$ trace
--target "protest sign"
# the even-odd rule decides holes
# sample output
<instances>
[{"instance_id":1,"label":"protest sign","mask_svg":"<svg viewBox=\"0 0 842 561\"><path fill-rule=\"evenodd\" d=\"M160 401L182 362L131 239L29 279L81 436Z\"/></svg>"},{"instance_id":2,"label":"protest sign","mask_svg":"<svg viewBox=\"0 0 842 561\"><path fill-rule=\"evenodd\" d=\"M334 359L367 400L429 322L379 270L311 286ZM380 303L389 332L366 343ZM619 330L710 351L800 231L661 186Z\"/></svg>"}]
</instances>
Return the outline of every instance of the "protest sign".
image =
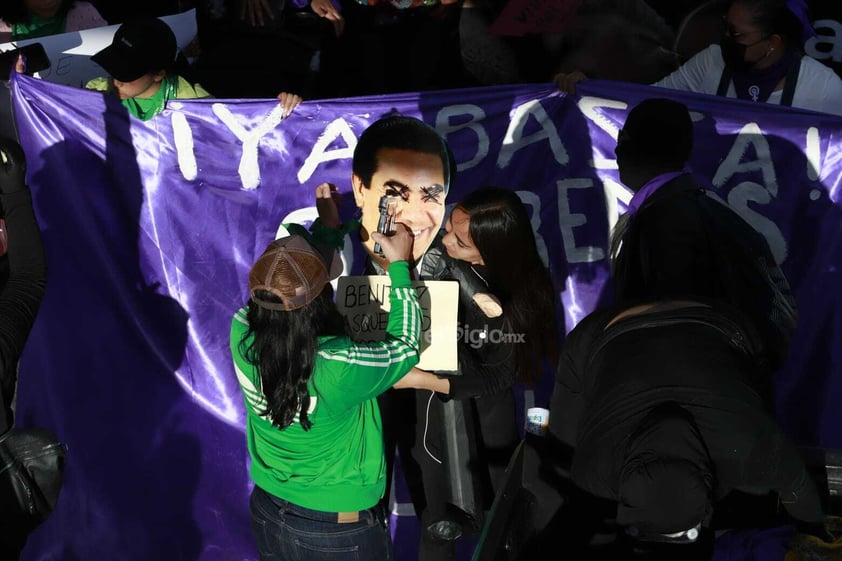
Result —
<instances>
[{"instance_id":1,"label":"protest sign","mask_svg":"<svg viewBox=\"0 0 842 561\"><path fill-rule=\"evenodd\" d=\"M455 281L411 281L417 292L422 312L421 356L418 367L424 370L454 372L457 368L457 320L459 284ZM388 320L390 281L387 275L339 277L336 293L336 303L341 313L346 317L352 338L358 341L380 341L384 339Z\"/></svg>"}]
</instances>

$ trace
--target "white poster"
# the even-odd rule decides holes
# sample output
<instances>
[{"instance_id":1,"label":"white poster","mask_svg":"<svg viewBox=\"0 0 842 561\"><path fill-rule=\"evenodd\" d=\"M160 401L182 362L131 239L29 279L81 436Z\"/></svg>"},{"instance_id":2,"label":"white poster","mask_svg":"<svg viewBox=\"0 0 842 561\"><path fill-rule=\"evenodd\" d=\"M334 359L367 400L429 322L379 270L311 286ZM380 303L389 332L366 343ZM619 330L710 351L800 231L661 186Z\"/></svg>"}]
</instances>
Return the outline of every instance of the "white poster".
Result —
<instances>
[{"instance_id":1,"label":"white poster","mask_svg":"<svg viewBox=\"0 0 842 561\"><path fill-rule=\"evenodd\" d=\"M90 59L91 56L109 45L119 25L113 25L92 29L0 44L0 51L5 51L33 43L41 43L44 47L51 64L49 68L36 74L39 78L71 86L82 87L91 79L108 75L104 70ZM161 18L173 29L179 49L183 49L193 40L197 32L195 9ZM0 135L17 137L13 126L8 84L3 82L0 86Z\"/></svg>"},{"instance_id":2,"label":"white poster","mask_svg":"<svg viewBox=\"0 0 842 561\"><path fill-rule=\"evenodd\" d=\"M38 77L57 83L82 87L91 79L108 74L89 58L91 56L109 45L119 25L112 25L103 27L20 41L0 44L0 50L4 51L38 42L42 43L51 63L50 68L38 73ZM180 49L185 48L193 39L197 32L195 9L182 13L161 18L173 29Z\"/></svg>"},{"instance_id":3,"label":"white poster","mask_svg":"<svg viewBox=\"0 0 842 561\"><path fill-rule=\"evenodd\" d=\"M412 281L413 287L417 290L422 313L421 355L418 367L424 370L454 372L457 368L457 334L459 286L457 281ZM351 276L339 278L336 293L336 302L340 311L347 319L352 338L357 341L376 341L383 340L388 321L390 281L389 276Z\"/></svg>"}]
</instances>

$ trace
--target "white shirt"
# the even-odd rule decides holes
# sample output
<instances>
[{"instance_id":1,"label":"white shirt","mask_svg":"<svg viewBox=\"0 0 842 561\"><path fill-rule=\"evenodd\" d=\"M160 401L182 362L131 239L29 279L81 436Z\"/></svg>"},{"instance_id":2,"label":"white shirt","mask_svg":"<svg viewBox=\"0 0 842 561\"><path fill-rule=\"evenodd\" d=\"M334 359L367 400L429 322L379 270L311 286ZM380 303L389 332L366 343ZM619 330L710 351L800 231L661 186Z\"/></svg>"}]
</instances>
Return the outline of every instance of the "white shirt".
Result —
<instances>
[{"instance_id":1,"label":"white shirt","mask_svg":"<svg viewBox=\"0 0 842 561\"><path fill-rule=\"evenodd\" d=\"M793 95L792 106L842 116L842 80L833 70L814 59L806 55L801 58L801 65L795 90ZM677 70L654 84L654 86L716 95L724 65L719 45L713 44L695 55ZM781 104L782 90L778 90L771 93L767 103ZM731 82L727 92L727 97L736 98L735 86Z\"/></svg>"}]
</instances>

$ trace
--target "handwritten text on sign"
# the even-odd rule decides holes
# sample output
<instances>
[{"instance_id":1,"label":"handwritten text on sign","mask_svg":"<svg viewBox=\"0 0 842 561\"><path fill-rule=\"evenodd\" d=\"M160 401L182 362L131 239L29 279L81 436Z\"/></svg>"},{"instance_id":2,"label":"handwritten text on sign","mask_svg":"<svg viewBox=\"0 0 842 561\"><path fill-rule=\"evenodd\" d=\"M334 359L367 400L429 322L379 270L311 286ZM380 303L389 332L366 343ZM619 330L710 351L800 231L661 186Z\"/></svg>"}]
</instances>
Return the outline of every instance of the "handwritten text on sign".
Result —
<instances>
[{"instance_id":1,"label":"handwritten text on sign","mask_svg":"<svg viewBox=\"0 0 842 561\"><path fill-rule=\"evenodd\" d=\"M457 337L458 283L454 281L411 281L417 291L422 313L421 355L418 367L425 370L444 371L455 371L457 367ZM336 302L340 311L347 319L352 338L357 341L376 341L383 340L388 322L391 282L388 276L351 276L339 278L336 293Z\"/></svg>"}]
</instances>

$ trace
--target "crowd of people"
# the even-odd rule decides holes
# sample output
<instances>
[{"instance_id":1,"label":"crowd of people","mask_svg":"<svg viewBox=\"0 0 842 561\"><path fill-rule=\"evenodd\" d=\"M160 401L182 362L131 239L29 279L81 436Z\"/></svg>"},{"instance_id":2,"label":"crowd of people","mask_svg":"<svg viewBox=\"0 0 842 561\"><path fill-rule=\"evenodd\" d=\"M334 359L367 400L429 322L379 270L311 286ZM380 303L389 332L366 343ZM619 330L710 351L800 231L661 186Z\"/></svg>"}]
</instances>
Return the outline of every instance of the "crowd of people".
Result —
<instances>
[{"instance_id":1,"label":"crowd of people","mask_svg":"<svg viewBox=\"0 0 842 561\"><path fill-rule=\"evenodd\" d=\"M662 555L661 544L684 549L668 558L710 558L718 504L732 492L775 493L798 530L831 543L818 490L794 447L774 421L769 398L772 374L784 361L798 320L795 299L763 236L697 184L686 167L693 150L693 126L687 107L667 97L670 88L842 114L842 79L802 51L811 31L803 0L734 0L722 3L720 40L688 58L655 56L670 39L675 15L638 3L584 2L569 32L503 40L488 31L506 2L458 1L253 0L152 3L119 14L106 2L14 0L0 8L0 41L28 39L120 22L111 44L91 57L105 73L85 86L118 97L132 116L147 122L162 113L169 99L277 97L287 116L302 100L486 85L532 79L555 83L567 93L588 77L619 77L600 63L582 70L583 30L608 13L616 30L632 19L650 34L650 48L635 44L641 65L629 80L663 87L663 97L644 100L629 112L615 149L621 182L635 194L611 236L613 304L586 317L564 338L557 327L558 289L541 259L527 209L511 187L488 185L469 193L447 213L446 200L458 173L452 151L438 131L418 119L394 114L380 119L364 130L355 146L349 183L362 219L349 225L340 223L334 184L319 184L314 195L319 217L309 229L289 223L289 235L272 241L250 269L248 302L231 314L230 350L246 408L246 431L252 481L251 524L261 559L337 559L350 550L360 559L385 560L393 557L386 509L396 450L421 528L419 559L456 559L456 540L480 531L521 437L514 387L535 384L541 372L555 372L549 432L533 467L542 518L533 520L533 550L562 539L569 554L597 551L613 559ZM0 143L0 237L9 236L0 303L1 396L0 435L12 427L17 362L44 291L44 259L23 173L24 159L13 140ZM333 300L331 282L343 271L337 252L347 234L368 253L364 269L351 273L389 275L390 318L384 340L367 344L352 340ZM478 345L459 340L457 373L419 370L421 312L412 280L458 281L460 325L483 326ZM158 17L196 7L199 36L190 50L180 53L172 30ZM2 558L16 559L30 528L0 534ZM474 55L470 40L486 39L508 68ZM389 202L393 231L380 233L383 200ZM12 529L13 509L0 509L0 527ZM542 483L547 472L559 475L573 487ZM614 528L611 539L595 539L606 526ZM475 35L464 37L466 13Z\"/></svg>"},{"instance_id":2,"label":"crowd of people","mask_svg":"<svg viewBox=\"0 0 842 561\"><path fill-rule=\"evenodd\" d=\"M732 0L727 3L722 22L721 38L695 54L672 72L653 82L655 86L684 91L688 91L802 108L832 114L842 114L842 80L833 70L803 53L806 42L815 35L805 0ZM572 69L555 75L555 82L562 91L573 93L577 84L589 76L580 69Z\"/></svg>"},{"instance_id":3,"label":"crowd of people","mask_svg":"<svg viewBox=\"0 0 842 561\"><path fill-rule=\"evenodd\" d=\"M0 42L28 39L111 24L147 20L195 8L198 35L185 52L166 60L167 72L196 89L191 95L224 98L272 98L284 92L302 99L333 98L525 82L555 81L561 90L574 93L576 84L587 77L653 84L662 87L788 105L837 114L842 112L842 81L831 68L804 54L805 43L815 36L806 0L715 0L677 3L607 0L572 2L575 12L558 31L547 32L534 22L535 32L501 36L492 29L504 15L507 2L496 0L289 0L172 0L120 6L101 1L53 0L13 0L0 7ZM162 44L149 42L137 46L133 58L148 58L161 67ZM532 17L554 17L552 11Z\"/></svg>"}]
</instances>

